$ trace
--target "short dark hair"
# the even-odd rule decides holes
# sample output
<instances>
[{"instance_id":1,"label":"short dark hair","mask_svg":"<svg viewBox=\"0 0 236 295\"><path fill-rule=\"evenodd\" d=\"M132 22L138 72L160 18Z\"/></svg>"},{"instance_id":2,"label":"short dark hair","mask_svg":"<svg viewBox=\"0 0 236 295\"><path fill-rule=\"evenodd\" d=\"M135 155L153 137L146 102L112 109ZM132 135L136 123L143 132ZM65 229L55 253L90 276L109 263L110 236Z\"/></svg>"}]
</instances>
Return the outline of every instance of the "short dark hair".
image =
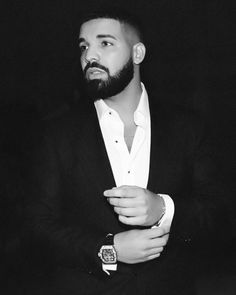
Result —
<instances>
[{"instance_id":1,"label":"short dark hair","mask_svg":"<svg viewBox=\"0 0 236 295\"><path fill-rule=\"evenodd\" d=\"M133 28L141 42L144 42L144 31L142 23L138 16L126 10L120 9L122 8L112 7L105 7L98 9L94 11L87 13L80 17L78 25L78 29L86 22L90 20L101 18L113 19L118 21L122 24L126 24Z\"/></svg>"}]
</instances>

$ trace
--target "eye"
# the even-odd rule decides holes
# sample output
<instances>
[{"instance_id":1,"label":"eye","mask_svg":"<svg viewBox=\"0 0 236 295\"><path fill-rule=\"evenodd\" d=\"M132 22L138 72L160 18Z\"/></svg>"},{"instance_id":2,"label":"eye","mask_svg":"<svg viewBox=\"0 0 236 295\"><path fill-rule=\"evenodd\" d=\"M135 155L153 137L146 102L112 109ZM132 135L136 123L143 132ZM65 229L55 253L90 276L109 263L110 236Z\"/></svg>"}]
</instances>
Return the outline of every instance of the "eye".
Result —
<instances>
[{"instance_id":1,"label":"eye","mask_svg":"<svg viewBox=\"0 0 236 295\"><path fill-rule=\"evenodd\" d=\"M110 42L105 40L101 42L102 46L102 47L106 47L114 45Z\"/></svg>"},{"instance_id":2,"label":"eye","mask_svg":"<svg viewBox=\"0 0 236 295\"><path fill-rule=\"evenodd\" d=\"M82 53L86 50L87 50L88 46L83 44L79 45L79 46L81 54Z\"/></svg>"}]
</instances>

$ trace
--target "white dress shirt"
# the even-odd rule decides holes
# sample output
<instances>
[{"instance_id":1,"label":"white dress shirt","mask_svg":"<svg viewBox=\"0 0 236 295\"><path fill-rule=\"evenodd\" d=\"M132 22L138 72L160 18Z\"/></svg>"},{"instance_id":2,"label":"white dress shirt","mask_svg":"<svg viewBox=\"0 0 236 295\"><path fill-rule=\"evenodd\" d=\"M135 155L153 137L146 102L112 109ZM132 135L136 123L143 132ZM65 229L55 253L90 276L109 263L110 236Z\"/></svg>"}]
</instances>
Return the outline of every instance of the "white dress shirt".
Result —
<instances>
[{"instance_id":1,"label":"white dress shirt","mask_svg":"<svg viewBox=\"0 0 236 295\"><path fill-rule=\"evenodd\" d=\"M149 105L147 93L143 84L142 85L142 92L138 106L134 114L134 121L137 127L130 152L128 149L124 137L124 125L118 113L107 105L104 100L100 99L95 102L95 107L97 112L98 118L106 149L111 166L116 185L118 187L122 185L127 185L138 186L143 188L147 188L149 172L151 137L151 129ZM170 226L174 215L174 204L172 199L168 195L164 194L166 192L154 192L159 194L164 200L166 209L164 214L159 223L159 225L163 225Z\"/></svg>"}]
</instances>

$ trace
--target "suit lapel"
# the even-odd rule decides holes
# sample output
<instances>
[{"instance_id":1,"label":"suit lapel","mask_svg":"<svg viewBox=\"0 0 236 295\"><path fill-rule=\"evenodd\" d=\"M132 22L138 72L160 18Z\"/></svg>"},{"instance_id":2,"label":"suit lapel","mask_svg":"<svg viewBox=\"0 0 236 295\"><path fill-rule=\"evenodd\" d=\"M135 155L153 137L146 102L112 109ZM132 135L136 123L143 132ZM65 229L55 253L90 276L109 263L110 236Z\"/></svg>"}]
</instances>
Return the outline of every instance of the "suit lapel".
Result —
<instances>
[{"instance_id":1,"label":"suit lapel","mask_svg":"<svg viewBox=\"0 0 236 295\"><path fill-rule=\"evenodd\" d=\"M95 108L94 109L93 104L90 110L83 128L82 134L84 159L90 159L86 166L88 170L88 172L92 177L96 183L96 186L101 190L107 189L111 188L115 186L115 182L112 171L108 156L106 150L99 124Z\"/></svg>"},{"instance_id":2,"label":"suit lapel","mask_svg":"<svg viewBox=\"0 0 236 295\"><path fill-rule=\"evenodd\" d=\"M148 187L151 191L156 192L154 191L161 193L160 189L163 182L165 171L165 165L167 157L168 157L166 147L166 139L168 135L167 132L167 121L160 107L161 106L157 104L151 105L150 103L151 123L151 141L150 162L149 179L148 183Z\"/></svg>"}]
</instances>

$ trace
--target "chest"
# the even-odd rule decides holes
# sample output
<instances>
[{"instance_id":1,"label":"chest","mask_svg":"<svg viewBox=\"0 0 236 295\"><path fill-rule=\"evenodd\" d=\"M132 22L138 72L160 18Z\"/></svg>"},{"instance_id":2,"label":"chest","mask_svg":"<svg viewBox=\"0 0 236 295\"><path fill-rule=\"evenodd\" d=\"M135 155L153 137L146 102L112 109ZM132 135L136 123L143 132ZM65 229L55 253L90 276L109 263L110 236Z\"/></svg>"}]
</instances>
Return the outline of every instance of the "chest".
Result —
<instances>
[{"instance_id":1,"label":"chest","mask_svg":"<svg viewBox=\"0 0 236 295\"><path fill-rule=\"evenodd\" d=\"M134 123L133 121L131 124L127 125L124 126L124 139L125 143L127 146L128 151L130 152L131 150L132 145L135 135L137 127Z\"/></svg>"}]
</instances>

